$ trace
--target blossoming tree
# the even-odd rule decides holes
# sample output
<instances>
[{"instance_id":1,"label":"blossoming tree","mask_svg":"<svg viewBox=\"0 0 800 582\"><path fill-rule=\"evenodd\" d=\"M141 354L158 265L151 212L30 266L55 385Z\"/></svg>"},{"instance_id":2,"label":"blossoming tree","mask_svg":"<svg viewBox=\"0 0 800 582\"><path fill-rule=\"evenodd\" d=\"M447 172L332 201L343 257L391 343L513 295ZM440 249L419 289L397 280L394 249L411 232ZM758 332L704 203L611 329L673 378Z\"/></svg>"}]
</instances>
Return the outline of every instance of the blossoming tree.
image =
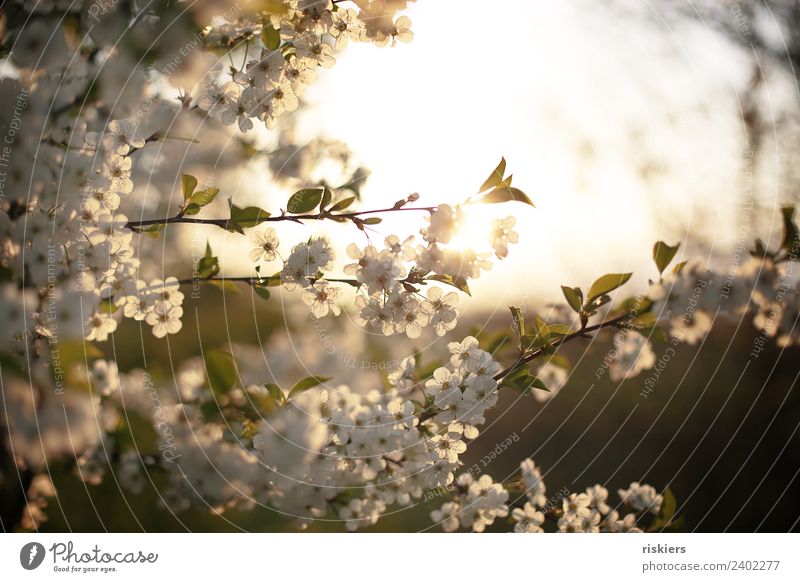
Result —
<instances>
[{"instance_id":1,"label":"blossoming tree","mask_svg":"<svg viewBox=\"0 0 800 582\"><path fill-rule=\"evenodd\" d=\"M112 477L133 495L141 491L151 470L164 471L168 485L159 492L165 507L177 512L194 505L218 512L264 505L299 520L338 519L350 530L373 525L393 506L411 506L433 491L447 498L430 517L446 531L504 526L518 532L659 530L675 525L672 493L633 481L613 502L603 485L591 485L554 503L533 460L522 459L517 476L503 482L466 472L462 458L504 389L551 399L567 381L570 366L559 347L610 330L615 334L609 374L617 382L655 365L652 341L697 343L709 331L713 315L755 313L754 323L783 345L796 343L797 302L780 299L785 267L796 258L798 235L790 208L784 211L784 238L778 250L756 243L751 258L730 274L715 274L698 261L676 262L678 247L656 242L651 286L643 293L623 294L631 273L601 274L588 289L564 286L560 318L510 307L508 332L491 337L457 334L460 298L470 293L469 283L507 256L518 237L513 216L493 222L490 239L465 250L450 244L468 212L487 204L532 209L532 200L513 184L504 159L462 204L441 204L412 193L383 208L373 208L360 192L367 175L343 145L320 137L302 149L295 142L291 115L302 106L303 91L351 40L383 47L413 40L404 0L267 0L151 4L16 0L5 6L2 74L4 150L0 223L4 342L2 350L3 474L19 476L3 480L2 528L37 528L55 491L48 475L50 463L63 460L88 484ZM103 351L124 319L140 323L162 342L181 332L187 289L200 285L250 292L257 300L300 299L314 322L348 313L368 332L398 343L429 334L446 339L423 353L412 352L389 371L384 384L352 386L359 381L307 373L276 381L245 346L205 350L202 355L176 364L172 380L157 381L141 368L124 371ZM232 274L209 243L189 263L179 247L185 232L199 228L249 240L249 270ZM224 181L255 162L268 176L271 192L259 206L240 201ZM323 222L357 235L342 258L328 238L313 232ZM129 437L136 417L148 423L157 445L145 455ZM405 238L380 229L386 216L403 214L419 234ZM301 235L292 242L278 237L277 222L296 226ZM315 178L317 167L336 162L338 178Z\"/></svg>"}]
</instances>

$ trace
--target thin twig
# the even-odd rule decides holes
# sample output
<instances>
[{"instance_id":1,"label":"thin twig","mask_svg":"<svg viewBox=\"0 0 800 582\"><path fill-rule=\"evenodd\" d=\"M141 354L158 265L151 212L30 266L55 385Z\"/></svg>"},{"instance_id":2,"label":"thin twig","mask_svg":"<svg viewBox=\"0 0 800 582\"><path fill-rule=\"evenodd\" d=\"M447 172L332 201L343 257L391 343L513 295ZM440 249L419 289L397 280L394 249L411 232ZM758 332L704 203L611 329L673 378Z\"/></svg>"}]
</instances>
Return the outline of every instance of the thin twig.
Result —
<instances>
[{"instance_id":1,"label":"thin twig","mask_svg":"<svg viewBox=\"0 0 800 582\"><path fill-rule=\"evenodd\" d=\"M406 211L418 211L433 212L436 207L406 207L396 208L392 207L382 209L336 213L320 212L322 213L296 215L284 214L259 218L257 222L292 222L301 223L306 220L345 219L352 220L367 215ZM220 227L227 230L231 221L227 218L196 218L184 216L180 213L172 217L134 221L130 221L126 224L126 228L135 231L148 226L174 224L178 223L211 225Z\"/></svg>"}]
</instances>

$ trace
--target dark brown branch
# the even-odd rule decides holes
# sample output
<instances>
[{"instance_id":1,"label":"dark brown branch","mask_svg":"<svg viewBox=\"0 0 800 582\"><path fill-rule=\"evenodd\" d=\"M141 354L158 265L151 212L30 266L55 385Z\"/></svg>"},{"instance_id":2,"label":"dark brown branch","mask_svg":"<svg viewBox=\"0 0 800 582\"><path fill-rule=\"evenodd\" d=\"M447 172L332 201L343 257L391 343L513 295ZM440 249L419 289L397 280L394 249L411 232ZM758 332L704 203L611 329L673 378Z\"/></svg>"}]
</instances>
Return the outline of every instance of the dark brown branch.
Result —
<instances>
[{"instance_id":1,"label":"dark brown branch","mask_svg":"<svg viewBox=\"0 0 800 582\"><path fill-rule=\"evenodd\" d=\"M574 333L560 338L548 346L548 348L554 348L562 345L579 337L587 337L586 334L609 327L618 327L625 320L631 317L632 313L626 313L615 318L595 325L582 328ZM500 372L493 377L494 380L499 381L516 371L523 366L544 353L544 349L540 348L527 355L523 355L513 364Z\"/></svg>"},{"instance_id":2,"label":"dark brown branch","mask_svg":"<svg viewBox=\"0 0 800 582\"><path fill-rule=\"evenodd\" d=\"M284 214L262 218L258 222L294 222L301 223L306 220L344 219L353 220L362 216L385 213L408 211L420 211L433 212L436 207L405 207L397 208L391 207L382 209L337 213L319 212L321 213L296 215ZM224 218L215 218L209 219L188 217L180 214L171 217L134 221L130 221L126 224L126 228L136 231L148 226L174 224L178 223L212 225L228 230L230 219Z\"/></svg>"},{"instance_id":3,"label":"dark brown branch","mask_svg":"<svg viewBox=\"0 0 800 582\"><path fill-rule=\"evenodd\" d=\"M575 339L582 337L588 337L586 334L606 328L611 327L620 327L625 320L633 316L631 313L626 313L609 320L604 321L592 326L585 327L571 334L562 337L547 346L547 349L555 348ZM545 354L545 349L540 348L526 354L523 354L510 366L506 368L494 376L493 379L498 382L512 374L531 361ZM440 412L438 408L432 405L421 412L419 416L419 422L420 424L432 418ZM419 382L411 391L421 386Z\"/></svg>"}]
</instances>

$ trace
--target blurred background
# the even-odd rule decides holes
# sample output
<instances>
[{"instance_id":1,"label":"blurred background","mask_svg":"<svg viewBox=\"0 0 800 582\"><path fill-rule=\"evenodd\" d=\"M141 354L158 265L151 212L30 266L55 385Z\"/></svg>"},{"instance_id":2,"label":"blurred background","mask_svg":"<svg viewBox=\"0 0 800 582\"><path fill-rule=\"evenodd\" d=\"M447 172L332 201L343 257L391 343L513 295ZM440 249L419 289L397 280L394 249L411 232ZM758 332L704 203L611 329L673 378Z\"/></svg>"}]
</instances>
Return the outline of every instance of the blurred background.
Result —
<instances>
[{"instance_id":1,"label":"blurred background","mask_svg":"<svg viewBox=\"0 0 800 582\"><path fill-rule=\"evenodd\" d=\"M459 202L472 193L502 156L537 208L513 208L521 242L476 283L455 338L477 329L484 335L509 327L508 304L541 311L560 298L559 284L585 286L602 273L634 271L630 292L642 290L654 273L650 251L656 239L681 244L680 259L697 256L725 273L756 237L775 248L781 237L780 206L798 203L798 92L795 70L800 63L800 5L790 0L711 2L608 0L534 1L420 0L409 9L415 40L390 52L352 43L306 95L307 106L295 121L299 143L323 136L344 142L371 174L362 191L363 207L382 207L414 191L426 202ZM580 491L597 482L613 491L637 480L674 491L684 531L797 531L800 512L797 496L800 467L798 349L769 346L755 358L750 356L757 333L749 321L719 320L703 345L679 347L650 393L643 391L649 372L616 385L600 372L611 347L610 334L563 348L574 364L566 387L548 402L505 393L464 460L502 481L528 455L542 468L549 491ZM305 371L333 375L341 382L364 387L381 380L382 370L360 371L345 358L328 355L291 294L275 294L279 301L259 302L247 288L238 293L208 287L195 300L187 294L183 332L160 342L131 320L124 320L107 351L124 371L144 366L156 377L173 377L177 361L199 354L202 347L224 347L257 367L262 363L237 345L258 344L275 377ZM121 491L113 478L93 487L55 466L52 475L62 502L50 506L42 531L294 531L296 524L265 508L217 515L196 508L176 515L158 509L158 494L149 482L139 497ZM339 322L323 321L332 337L347 338L346 353L359 362L388 362L422 350L425 355L446 351L446 339L425 336L401 347L366 334L346 317ZM443 501L436 498L384 517L370 532L430 529L429 513ZM246 244L210 230L190 241L204 246L207 234L229 276L242 271ZM264 202L264 186L246 176L237 184L237 200ZM385 220L379 232L413 234L420 224L405 217ZM342 246L353 238L346 226L320 227ZM473 219L465 244L495 217L491 212ZM512 434L516 442L484 466L482 460ZM201 316L224 305L225 326ZM340 531L340 522L311 524L311 531ZM154 435L140 434L137 445L144 454L154 441ZM665 345L655 344L656 357L664 356ZM151 474L156 487L163 476Z\"/></svg>"}]
</instances>

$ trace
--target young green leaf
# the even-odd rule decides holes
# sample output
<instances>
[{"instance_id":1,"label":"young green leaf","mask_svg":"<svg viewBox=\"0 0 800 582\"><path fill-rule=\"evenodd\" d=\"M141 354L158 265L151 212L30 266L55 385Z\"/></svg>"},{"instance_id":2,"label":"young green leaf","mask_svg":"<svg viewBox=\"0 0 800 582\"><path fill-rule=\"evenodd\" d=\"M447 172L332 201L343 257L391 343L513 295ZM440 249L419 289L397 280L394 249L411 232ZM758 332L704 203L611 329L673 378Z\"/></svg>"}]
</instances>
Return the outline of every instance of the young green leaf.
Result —
<instances>
[{"instance_id":1,"label":"young green leaf","mask_svg":"<svg viewBox=\"0 0 800 582\"><path fill-rule=\"evenodd\" d=\"M204 279L212 277L218 274L220 270L219 261L218 257L212 256L204 256L199 259L197 267L197 276Z\"/></svg>"},{"instance_id":2,"label":"young green leaf","mask_svg":"<svg viewBox=\"0 0 800 582\"><path fill-rule=\"evenodd\" d=\"M194 192L198 184L198 181L196 177L186 174L182 174L181 178L182 190L184 200L189 200Z\"/></svg>"},{"instance_id":3,"label":"young green leaf","mask_svg":"<svg viewBox=\"0 0 800 582\"><path fill-rule=\"evenodd\" d=\"M236 284L232 281L225 279L209 280L209 284L217 288L222 290L226 293L235 295L241 293L239 289Z\"/></svg>"},{"instance_id":4,"label":"young green leaf","mask_svg":"<svg viewBox=\"0 0 800 582\"><path fill-rule=\"evenodd\" d=\"M653 250L653 258L660 276L664 271L674 258L678 250L680 245L671 246L661 241L655 243Z\"/></svg>"},{"instance_id":5,"label":"young green leaf","mask_svg":"<svg viewBox=\"0 0 800 582\"><path fill-rule=\"evenodd\" d=\"M557 324L549 324L547 327L548 333L550 337L563 336L568 335L572 333L572 329L568 325L555 323Z\"/></svg>"},{"instance_id":6,"label":"young green leaf","mask_svg":"<svg viewBox=\"0 0 800 582\"><path fill-rule=\"evenodd\" d=\"M471 296L471 294L466 278L459 276L454 276L447 274L436 274L428 276L426 280L432 280L444 283L453 287Z\"/></svg>"},{"instance_id":7,"label":"young green leaf","mask_svg":"<svg viewBox=\"0 0 800 582\"><path fill-rule=\"evenodd\" d=\"M286 396L281 388L277 384L269 383L264 385L269 394L276 402L281 403L286 402Z\"/></svg>"},{"instance_id":8,"label":"young green leaf","mask_svg":"<svg viewBox=\"0 0 800 582\"><path fill-rule=\"evenodd\" d=\"M678 274L681 272L688 262L689 261L682 261L675 265L672 270L674 274Z\"/></svg>"},{"instance_id":9,"label":"young green leaf","mask_svg":"<svg viewBox=\"0 0 800 582\"><path fill-rule=\"evenodd\" d=\"M655 313L649 312L645 312L626 322L626 327L635 331L644 337L648 339L665 342L669 339L664 329L658 326L658 319Z\"/></svg>"},{"instance_id":10,"label":"young green leaf","mask_svg":"<svg viewBox=\"0 0 800 582\"><path fill-rule=\"evenodd\" d=\"M357 200L356 196L350 196L339 201L334 204L329 210L331 212L336 212L341 211L346 209L353 204Z\"/></svg>"},{"instance_id":11,"label":"young green leaf","mask_svg":"<svg viewBox=\"0 0 800 582\"><path fill-rule=\"evenodd\" d=\"M166 223L160 223L158 224L154 224L140 229L140 233L141 232L152 238L157 239L160 237L160 232L166 229Z\"/></svg>"},{"instance_id":12,"label":"young green leaf","mask_svg":"<svg viewBox=\"0 0 800 582\"><path fill-rule=\"evenodd\" d=\"M527 373L524 373L510 378L506 378L501 384L512 389L522 395L528 394L532 388L549 391L546 385L537 377Z\"/></svg>"},{"instance_id":13,"label":"young green leaf","mask_svg":"<svg viewBox=\"0 0 800 582\"><path fill-rule=\"evenodd\" d=\"M668 486L663 493L663 501L658 515L651 526L652 530L662 529L670 525L674 520L675 514L677 507L677 503L673 493Z\"/></svg>"},{"instance_id":14,"label":"young green leaf","mask_svg":"<svg viewBox=\"0 0 800 582\"><path fill-rule=\"evenodd\" d=\"M591 304L601 296L611 292L625 284L631 277L633 273L625 273L621 274L607 274L597 279L591 286L588 293L587 304Z\"/></svg>"},{"instance_id":15,"label":"young green leaf","mask_svg":"<svg viewBox=\"0 0 800 582\"><path fill-rule=\"evenodd\" d=\"M503 157L498 165L482 185L479 192L483 192L500 185L503 181L506 168L506 159Z\"/></svg>"},{"instance_id":16,"label":"young green leaf","mask_svg":"<svg viewBox=\"0 0 800 582\"><path fill-rule=\"evenodd\" d=\"M254 290L259 297L266 300L270 298L270 292L266 285L256 284L252 285Z\"/></svg>"},{"instance_id":17,"label":"young green leaf","mask_svg":"<svg viewBox=\"0 0 800 582\"><path fill-rule=\"evenodd\" d=\"M270 213L258 207L249 207L241 208L231 203L230 208L231 217L228 225L228 229L236 232L243 233L243 228L248 228L256 226L261 223L266 221L270 217Z\"/></svg>"},{"instance_id":18,"label":"young green leaf","mask_svg":"<svg viewBox=\"0 0 800 582\"><path fill-rule=\"evenodd\" d=\"M326 186L323 189L323 193L322 198L320 204L320 211L324 210L330 203L332 199L333 195L331 189Z\"/></svg>"},{"instance_id":19,"label":"young green leaf","mask_svg":"<svg viewBox=\"0 0 800 582\"><path fill-rule=\"evenodd\" d=\"M526 350L542 348L550 344L549 343L548 334L539 332L531 333L526 334L520 338L521 347Z\"/></svg>"},{"instance_id":20,"label":"young green leaf","mask_svg":"<svg viewBox=\"0 0 800 582\"><path fill-rule=\"evenodd\" d=\"M196 270L197 277L204 278L209 278L219 273L220 268L218 258L214 256L208 240L207 243L204 256L199 259Z\"/></svg>"},{"instance_id":21,"label":"young green leaf","mask_svg":"<svg viewBox=\"0 0 800 582\"><path fill-rule=\"evenodd\" d=\"M189 199L187 204L184 209L183 214L186 215L194 215L198 213L201 208L211 203L216 197L219 192L219 188L207 188L193 193Z\"/></svg>"},{"instance_id":22,"label":"young green leaf","mask_svg":"<svg viewBox=\"0 0 800 582\"><path fill-rule=\"evenodd\" d=\"M477 202L484 203L500 203L512 201L517 201L531 206L535 206L531 199L523 192L517 188L502 186L491 190Z\"/></svg>"},{"instance_id":23,"label":"young green leaf","mask_svg":"<svg viewBox=\"0 0 800 582\"><path fill-rule=\"evenodd\" d=\"M555 366L560 367L567 370L570 370L572 366L570 362L567 358L560 354L553 354L542 361L549 363Z\"/></svg>"},{"instance_id":24,"label":"young green leaf","mask_svg":"<svg viewBox=\"0 0 800 582\"><path fill-rule=\"evenodd\" d=\"M264 28L262 34L262 42L267 49L272 50L278 49L281 43L280 32L274 28L271 24L267 24Z\"/></svg>"},{"instance_id":25,"label":"young green leaf","mask_svg":"<svg viewBox=\"0 0 800 582\"><path fill-rule=\"evenodd\" d=\"M233 356L229 353L221 350L206 350L204 354L208 381L211 388L216 394L223 394L232 388L236 382L237 376L235 364Z\"/></svg>"},{"instance_id":26,"label":"young green leaf","mask_svg":"<svg viewBox=\"0 0 800 582\"><path fill-rule=\"evenodd\" d=\"M565 286L561 286L563 294L568 304L575 312L580 313L583 301L583 295L581 290L577 287L573 288Z\"/></svg>"},{"instance_id":27,"label":"young green leaf","mask_svg":"<svg viewBox=\"0 0 800 582\"><path fill-rule=\"evenodd\" d=\"M647 312L640 315L635 318L628 323L629 326L635 329L642 328L649 328L657 323L657 317L655 313L651 312Z\"/></svg>"},{"instance_id":28,"label":"young green leaf","mask_svg":"<svg viewBox=\"0 0 800 582\"><path fill-rule=\"evenodd\" d=\"M288 399L304 391L324 383L332 379L331 377L319 376L311 376L298 381L289 392Z\"/></svg>"},{"instance_id":29,"label":"young green leaf","mask_svg":"<svg viewBox=\"0 0 800 582\"><path fill-rule=\"evenodd\" d=\"M300 214L310 212L316 208L322 202L324 188L311 188L309 189L303 189L296 192L291 196L288 202L287 207L288 212L295 214Z\"/></svg>"}]
</instances>

